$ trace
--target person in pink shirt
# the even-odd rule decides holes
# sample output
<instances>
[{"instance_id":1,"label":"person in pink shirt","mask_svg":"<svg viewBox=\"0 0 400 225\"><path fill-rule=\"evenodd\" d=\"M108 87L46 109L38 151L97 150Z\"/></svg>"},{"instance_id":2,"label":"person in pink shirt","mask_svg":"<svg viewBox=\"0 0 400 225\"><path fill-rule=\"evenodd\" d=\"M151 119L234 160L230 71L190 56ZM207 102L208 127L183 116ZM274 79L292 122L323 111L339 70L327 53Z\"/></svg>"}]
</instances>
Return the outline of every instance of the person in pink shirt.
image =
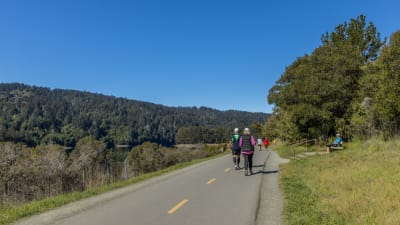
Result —
<instances>
[{"instance_id":1,"label":"person in pink shirt","mask_svg":"<svg viewBox=\"0 0 400 225\"><path fill-rule=\"evenodd\" d=\"M252 169L253 160L254 150L256 143L255 139L254 138L250 133L250 129L249 128L245 128L243 132L243 134L240 138L239 143L244 160L244 164L245 176L248 176L253 174Z\"/></svg>"}]
</instances>

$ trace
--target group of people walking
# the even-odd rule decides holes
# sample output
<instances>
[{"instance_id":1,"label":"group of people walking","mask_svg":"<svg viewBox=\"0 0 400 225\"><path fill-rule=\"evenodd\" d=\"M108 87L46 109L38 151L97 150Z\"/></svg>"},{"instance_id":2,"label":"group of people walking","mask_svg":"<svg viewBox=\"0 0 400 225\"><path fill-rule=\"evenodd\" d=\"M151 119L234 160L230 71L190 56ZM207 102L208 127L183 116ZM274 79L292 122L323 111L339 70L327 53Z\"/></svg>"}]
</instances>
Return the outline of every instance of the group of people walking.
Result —
<instances>
[{"instance_id":1,"label":"group of people walking","mask_svg":"<svg viewBox=\"0 0 400 225\"><path fill-rule=\"evenodd\" d=\"M260 152L263 144L266 149L269 144L268 139L264 137L263 140L260 138L256 141L250 133L250 128L244 128L242 136L239 132L239 128L234 128L234 133L231 138L230 143L235 170L240 170L240 159L241 159L240 155L242 155L244 160L244 165L245 177L253 174L252 168L253 164L253 159L255 147L257 145Z\"/></svg>"}]
</instances>

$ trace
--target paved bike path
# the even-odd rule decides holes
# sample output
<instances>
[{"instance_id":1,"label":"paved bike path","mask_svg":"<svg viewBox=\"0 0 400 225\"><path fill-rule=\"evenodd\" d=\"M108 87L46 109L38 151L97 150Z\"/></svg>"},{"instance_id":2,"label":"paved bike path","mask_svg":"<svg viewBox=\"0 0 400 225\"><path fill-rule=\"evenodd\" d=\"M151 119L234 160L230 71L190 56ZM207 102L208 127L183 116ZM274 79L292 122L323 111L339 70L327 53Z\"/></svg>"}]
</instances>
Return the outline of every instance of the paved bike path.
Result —
<instances>
[{"instance_id":1,"label":"paved bike path","mask_svg":"<svg viewBox=\"0 0 400 225\"><path fill-rule=\"evenodd\" d=\"M58 209L20 221L17 225L44 225L48 224L57 225L152 225L172 224L177 225L183 224L192 225L251 225L256 223L260 225L269 224L282 224L277 220L272 220L272 214L279 214L275 217L281 218L281 208L273 207L274 212L266 206L265 202L273 203L270 198L280 198L280 204L284 205L281 196L273 194L270 190L279 185L278 174L276 167L279 163L274 152L268 151L256 152L254 158L253 176L244 176L244 170L234 171L231 156L225 156L212 160L144 182L87 199L66 205Z\"/></svg>"}]
</instances>

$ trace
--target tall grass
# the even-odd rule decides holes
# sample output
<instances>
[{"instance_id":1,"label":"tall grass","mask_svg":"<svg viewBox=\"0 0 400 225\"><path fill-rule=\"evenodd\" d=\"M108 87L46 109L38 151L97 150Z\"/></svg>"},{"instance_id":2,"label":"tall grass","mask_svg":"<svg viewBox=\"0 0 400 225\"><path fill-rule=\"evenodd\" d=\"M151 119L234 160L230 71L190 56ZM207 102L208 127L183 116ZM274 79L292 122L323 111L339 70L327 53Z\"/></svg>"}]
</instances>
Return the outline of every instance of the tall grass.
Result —
<instances>
[{"instance_id":1,"label":"tall grass","mask_svg":"<svg viewBox=\"0 0 400 225\"><path fill-rule=\"evenodd\" d=\"M286 199L285 217L287 225L294 224L342 224L351 225L359 224L400 225L400 140L385 142L378 139L372 139L363 143L359 142L346 144L345 150L337 151L327 155L313 156L306 159L291 162L281 167L281 180Z\"/></svg>"}]
</instances>

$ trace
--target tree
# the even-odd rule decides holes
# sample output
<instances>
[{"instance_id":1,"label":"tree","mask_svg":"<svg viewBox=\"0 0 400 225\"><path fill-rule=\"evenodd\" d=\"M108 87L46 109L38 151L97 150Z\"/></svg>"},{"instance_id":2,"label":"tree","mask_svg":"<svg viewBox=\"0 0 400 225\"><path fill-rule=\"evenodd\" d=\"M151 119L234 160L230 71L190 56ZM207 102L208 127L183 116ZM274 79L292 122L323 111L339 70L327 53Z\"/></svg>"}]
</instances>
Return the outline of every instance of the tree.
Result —
<instances>
[{"instance_id":1,"label":"tree","mask_svg":"<svg viewBox=\"0 0 400 225\"><path fill-rule=\"evenodd\" d=\"M34 153L34 167L33 167L36 180L35 184L37 185L39 190L42 190L42 193L38 193L37 196L52 196L63 193L64 181L64 177L66 176L67 162L67 156L64 149L60 146L51 144L49 145L42 145L38 146L31 151Z\"/></svg>"},{"instance_id":2,"label":"tree","mask_svg":"<svg viewBox=\"0 0 400 225\"><path fill-rule=\"evenodd\" d=\"M400 31L397 31L391 36L389 45L384 48L376 64L379 69L376 75L379 77L378 82L378 88L374 95L373 105L373 109L377 116L380 126L380 128L383 132L385 137L389 138L400 133L400 102L399 98L400 94Z\"/></svg>"},{"instance_id":3,"label":"tree","mask_svg":"<svg viewBox=\"0 0 400 225\"><path fill-rule=\"evenodd\" d=\"M275 105L278 111L284 115L286 119L290 120L289 124L293 124L298 137L309 137L313 138L326 136L340 130L345 131L345 127L349 125L353 109L351 105L359 89L359 82L364 74L362 68L366 63L374 62L384 42L380 41L380 36L372 22L366 25L365 16L362 15L357 18L336 26L335 31L322 36L322 45L313 51L312 55L306 55L297 59L287 68L282 76L270 90L268 97L268 102ZM277 122L285 122L281 120L274 120Z\"/></svg>"},{"instance_id":4,"label":"tree","mask_svg":"<svg viewBox=\"0 0 400 225\"><path fill-rule=\"evenodd\" d=\"M12 184L13 174L12 172L14 167L17 160L19 149L15 149L17 148L11 143L0 143L0 176L1 180L0 180L2 188L2 192L5 196L9 194L10 187Z\"/></svg>"},{"instance_id":5,"label":"tree","mask_svg":"<svg viewBox=\"0 0 400 225\"><path fill-rule=\"evenodd\" d=\"M104 143L100 141L96 140L92 137L86 137L80 140L79 140L74 150L71 155L72 163L70 167L71 172L76 173L82 173L82 184L84 189L88 184L94 180L90 180L95 179L94 174L96 168L96 164L100 162L105 159L104 155L106 147Z\"/></svg>"},{"instance_id":6,"label":"tree","mask_svg":"<svg viewBox=\"0 0 400 225\"><path fill-rule=\"evenodd\" d=\"M367 26L366 21L366 16L360 14L356 19L352 18L349 23L345 22L335 27L335 31L333 32L324 34L321 39L324 46L328 46L332 48L337 48L338 50L342 50L347 48L351 48L358 56L362 57L364 64L376 60L380 51L387 39L381 40L380 35L375 26L371 21Z\"/></svg>"},{"instance_id":7,"label":"tree","mask_svg":"<svg viewBox=\"0 0 400 225\"><path fill-rule=\"evenodd\" d=\"M202 139L202 132L200 127L196 126L192 126L188 127L185 127L179 128L176 134L176 143L179 144L193 144L200 143Z\"/></svg>"},{"instance_id":8,"label":"tree","mask_svg":"<svg viewBox=\"0 0 400 225\"><path fill-rule=\"evenodd\" d=\"M130 152L127 157L128 160L133 170L134 174L138 174L155 171L160 169L163 168L163 161L162 163L163 154L159 148L157 144L148 142L146 142L141 145L135 146Z\"/></svg>"},{"instance_id":9,"label":"tree","mask_svg":"<svg viewBox=\"0 0 400 225\"><path fill-rule=\"evenodd\" d=\"M262 129L263 129L261 124L256 122L255 122L251 124L249 128L250 128L252 135L256 138L260 138L262 135Z\"/></svg>"}]
</instances>

